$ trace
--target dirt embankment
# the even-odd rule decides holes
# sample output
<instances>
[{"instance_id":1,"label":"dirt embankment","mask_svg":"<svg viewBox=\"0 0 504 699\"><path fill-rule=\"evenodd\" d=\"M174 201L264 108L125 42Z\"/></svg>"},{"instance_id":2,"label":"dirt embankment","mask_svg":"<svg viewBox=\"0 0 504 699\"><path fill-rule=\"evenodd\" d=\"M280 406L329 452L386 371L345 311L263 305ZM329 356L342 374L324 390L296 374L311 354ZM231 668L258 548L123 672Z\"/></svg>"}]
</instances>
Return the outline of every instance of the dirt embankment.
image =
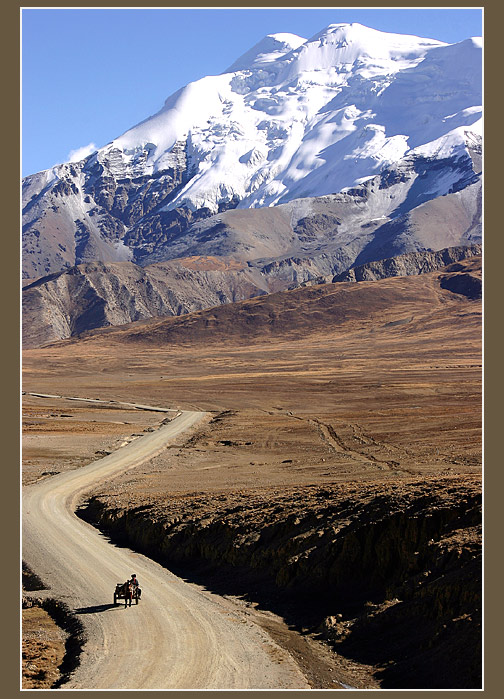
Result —
<instances>
[{"instance_id":1,"label":"dirt embankment","mask_svg":"<svg viewBox=\"0 0 504 699\"><path fill-rule=\"evenodd\" d=\"M65 654L65 634L40 605L30 600L23 600L24 609L22 615L23 626L22 647L22 689L50 689L61 676L60 668Z\"/></svg>"},{"instance_id":2,"label":"dirt embankment","mask_svg":"<svg viewBox=\"0 0 504 699\"><path fill-rule=\"evenodd\" d=\"M55 689L62 685L79 662L79 655L85 640L81 623L63 602L53 599L42 580L23 562L22 581L23 586L22 605L22 689Z\"/></svg>"},{"instance_id":3,"label":"dirt embankment","mask_svg":"<svg viewBox=\"0 0 504 699\"><path fill-rule=\"evenodd\" d=\"M92 497L80 515L109 532L111 536L153 557L181 575L197 581L222 594L236 595L282 614L287 621L303 631L330 641L339 655L371 667L382 688L476 688L481 686L481 599L481 532L480 483L477 475L453 478L423 478L400 483L334 484L284 489L253 489L236 492L182 494L140 505L104 495Z\"/></svg>"}]
</instances>

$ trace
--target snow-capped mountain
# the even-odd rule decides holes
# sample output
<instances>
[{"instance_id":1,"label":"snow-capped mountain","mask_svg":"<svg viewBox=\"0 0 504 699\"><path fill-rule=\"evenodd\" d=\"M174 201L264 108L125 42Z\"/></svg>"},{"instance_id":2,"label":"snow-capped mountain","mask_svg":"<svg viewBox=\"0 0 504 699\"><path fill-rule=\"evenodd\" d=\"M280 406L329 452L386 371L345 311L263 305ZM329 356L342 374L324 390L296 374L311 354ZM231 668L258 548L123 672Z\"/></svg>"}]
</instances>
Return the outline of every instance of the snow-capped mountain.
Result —
<instances>
[{"instance_id":1,"label":"snow-capped mountain","mask_svg":"<svg viewBox=\"0 0 504 699\"><path fill-rule=\"evenodd\" d=\"M282 205L294 200L348 192L378 177L387 182L386 172L408 171L402 200L374 210L372 218L389 220L435 198L455 192L479 180L473 159L481 141L481 40L475 37L453 45L418 37L380 32L358 24L333 24L308 40L291 34L270 34L234 62L226 72L190 83L167 99L162 109L79 163L64 164L24 179L25 277L32 279L89 260L150 262L151 257L167 259L185 254L181 239L194 223L229 209L252 209ZM243 259L252 259L244 254L245 245L236 252Z\"/></svg>"},{"instance_id":2,"label":"snow-capped mountain","mask_svg":"<svg viewBox=\"0 0 504 699\"><path fill-rule=\"evenodd\" d=\"M332 25L307 41L294 35L269 35L220 76L208 76L187 86L168 99L160 112L127 132L97 153L96 158L113 176L133 176L160 173L173 163L172 149L178 141L186 144L187 167L194 174L166 206L168 210L183 205L193 210L206 207L215 214L220 204L238 200L240 208L268 206L296 198L334 193L372 176L416 147L424 154L449 153L464 144L464 127L480 128L481 102L480 41L471 39L456 45L377 31L358 24Z\"/></svg>"}]
</instances>

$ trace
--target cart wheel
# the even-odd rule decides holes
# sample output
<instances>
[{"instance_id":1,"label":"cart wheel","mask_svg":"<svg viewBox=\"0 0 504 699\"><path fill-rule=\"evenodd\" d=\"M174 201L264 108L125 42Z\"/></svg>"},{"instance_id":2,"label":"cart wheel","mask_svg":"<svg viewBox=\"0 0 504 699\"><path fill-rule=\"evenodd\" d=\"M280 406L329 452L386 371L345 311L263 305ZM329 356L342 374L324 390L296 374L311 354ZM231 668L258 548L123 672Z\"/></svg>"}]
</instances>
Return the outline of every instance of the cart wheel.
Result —
<instances>
[{"instance_id":1,"label":"cart wheel","mask_svg":"<svg viewBox=\"0 0 504 699\"><path fill-rule=\"evenodd\" d=\"M114 597L113 598L114 602L114 606L118 605L117 604L117 598L116 593L114 593Z\"/></svg>"}]
</instances>

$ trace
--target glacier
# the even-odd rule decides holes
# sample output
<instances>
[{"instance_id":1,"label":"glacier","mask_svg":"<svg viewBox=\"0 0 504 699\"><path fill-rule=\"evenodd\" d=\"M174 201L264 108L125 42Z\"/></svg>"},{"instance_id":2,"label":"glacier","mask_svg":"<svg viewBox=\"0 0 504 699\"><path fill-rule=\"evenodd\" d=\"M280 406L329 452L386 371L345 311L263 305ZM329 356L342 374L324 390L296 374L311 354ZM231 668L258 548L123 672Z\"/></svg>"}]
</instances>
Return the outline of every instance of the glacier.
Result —
<instances>
[{"instance_id":1,"label":"glacier","mask_svg":"<svg viewBox=\"0 0 504 699\"><path fill-rule=\"evenodd\" d=\"M467 131L481 133L481 41L472 38L453 45L413 36L385 33L356 24L333 24L308 40L289 34L271 34L236 61L225 73L195 81L168 98L162 109L101 149L96 157L113 175L138 176L138 162L144 175L162 172L170 161L170 151L177 142L185 142L191 178L166 206L168 210L183 206L195 210L205 207L215 214L220 204L237 199L241 208L271 206L301 197L323 195L338 192L376 174L421 146L423 155L451 154L464 145Z\"/></svg>"}]
</instances>

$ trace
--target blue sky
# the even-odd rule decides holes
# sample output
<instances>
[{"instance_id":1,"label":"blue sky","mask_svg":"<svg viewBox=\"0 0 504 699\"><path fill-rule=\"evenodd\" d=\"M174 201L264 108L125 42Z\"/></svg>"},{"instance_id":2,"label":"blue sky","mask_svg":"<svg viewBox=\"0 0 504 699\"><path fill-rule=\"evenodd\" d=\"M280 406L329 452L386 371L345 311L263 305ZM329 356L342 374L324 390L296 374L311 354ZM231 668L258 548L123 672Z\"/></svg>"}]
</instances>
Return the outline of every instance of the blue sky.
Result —
<instances>
[{"instance_id":1,"label":"blue sky","mask_svg":"<svg viewBox=\"0 0 504 699\"><path fill-rule=\"evenodd\" d=\"M205 75L222 73L237 58L267 34L287 31L308 38L331 23L355 21L383 31L414 34L453 43L482 33L480 10L476 9L293 9L138 9L70 9L26 9L22 11L22 166L23 176L69 160L72 153L91 144L100 147L161 108L166 98L182 86Z\"/></svg>"}]
</instances>

